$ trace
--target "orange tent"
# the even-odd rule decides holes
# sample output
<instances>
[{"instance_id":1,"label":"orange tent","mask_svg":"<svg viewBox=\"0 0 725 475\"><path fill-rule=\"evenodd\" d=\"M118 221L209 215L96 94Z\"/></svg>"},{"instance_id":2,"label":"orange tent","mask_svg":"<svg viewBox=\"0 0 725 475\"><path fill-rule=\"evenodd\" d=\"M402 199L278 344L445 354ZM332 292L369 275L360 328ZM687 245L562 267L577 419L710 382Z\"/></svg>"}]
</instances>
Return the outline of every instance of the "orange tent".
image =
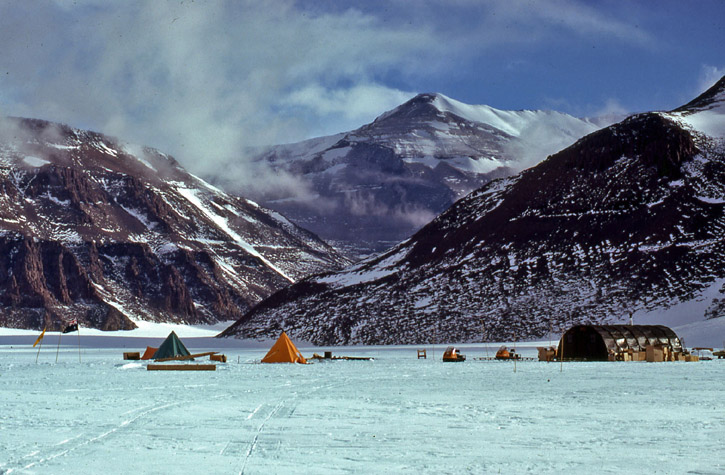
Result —
<instances>
[{"instance_id":1,"label":"orange tent","mask_svg":"<svg viewBox=\"0 0 725 475\"><path fill-rule=\"evenodd\" d=\"M150 347L147 346L147 348L141 358L141 360L148 360L153 358L158 348Z\"/></svg>"},{"instance_id":2,"label":"orange tent","mask_svg":"<svg viewBox=\"0 0 725 475\"><path fill-rule=\"evenodd\" d=\"M286 334L284 331L282 333L276 343L271 348L266 355L261 361L263 363L298 363L305 364L307 363L305 359Z\"/></svg>"}]
</instances>

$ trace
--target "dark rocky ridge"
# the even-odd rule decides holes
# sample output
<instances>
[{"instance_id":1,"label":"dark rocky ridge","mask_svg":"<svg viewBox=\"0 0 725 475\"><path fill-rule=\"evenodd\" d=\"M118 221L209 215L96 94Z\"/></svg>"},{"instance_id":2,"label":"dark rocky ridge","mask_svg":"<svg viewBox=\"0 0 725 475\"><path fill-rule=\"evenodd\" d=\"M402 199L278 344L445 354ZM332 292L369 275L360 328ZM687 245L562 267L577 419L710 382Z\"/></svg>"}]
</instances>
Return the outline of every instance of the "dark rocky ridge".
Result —
<instances>
[{"instance_id":1,"label":"dark rocky ridge","mask_svg":"<svg viewBox=\"0 0 725 475\"><path fill-rule=\"evenodd\" d=\"M36 120L3 118L0 122L0 204L0 326L56 330L69 320L76 317L82 326L111 330L133 329L137 320L198 324L234 320L263 298L307 274L341 266L347 261L309 232L296 227L281 216L244 199L225 194L184 171L173 158L151 149L128 146L103 135Z\"/></svg>"},{"instance_id":2,"label":"dark rocky ridge","mask_svg":"<svg viewBox=\"0 0 725 475\"><path fill-rule=\"evenodd\" d=\"M725 298L725 149L718 140L686 128L673 113L643 113L590 135L515 177L497 180L463 198L405 242L378 256L339 272L309 278L280 291L257 306L221 335L248 338L272 337L282 328L292 337L320 344L386 344L481 341L485 339L538 338L571 324L622 321L632 312L667 308L698 297L713 284ZM722 300L715 299L701 318L722 317Z\"/></svg>"}]
</instances>

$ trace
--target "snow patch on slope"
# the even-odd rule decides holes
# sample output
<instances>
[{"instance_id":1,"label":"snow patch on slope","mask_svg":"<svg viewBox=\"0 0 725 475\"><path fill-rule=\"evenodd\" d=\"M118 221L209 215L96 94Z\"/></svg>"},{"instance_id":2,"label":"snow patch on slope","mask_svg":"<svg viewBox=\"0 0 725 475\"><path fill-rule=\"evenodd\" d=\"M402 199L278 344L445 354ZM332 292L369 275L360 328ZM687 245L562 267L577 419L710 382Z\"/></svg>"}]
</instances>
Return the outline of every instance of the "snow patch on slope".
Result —
<instances>
[{"instance_id":1,"label":"snow patch on slope","mask_svg":"<svg viewBox=\"0 0 725 475\"><path fill-rule=\"evenodd\" d=\"M23 162L29 166L38 168L50 163L49 161L38 157L32 156L26 156L23 158Z\"/></svg>"},{"instance_id":2,"label":"snow patch on slope","mask_svg":"<svg viewBox=\"0 0 725 475\"><path fill-rule=\"evenodd\" d=\"M205 205L201 199L197 196L198 190L188 188L181 186L177 186L176 191L184 197L197 208L246 251L250 254L260 259L265 264L287 280L293 282L294 280L273 264L261 254L250 244L237 233L229 227L228 222L226 218L217 214L211 209Z\"/></svg>"},{"instance_id":3,"label":"snow patch on slope","mask_svg":"<svg viewBox=\"0 0 725 475\"><path fill-rule=\"evenodd\" d=\"M398 264L407 253L408 249L401 244L396 252L392 252L389 256L372 266L369 265L376 257L369 258L354 266L346 272L342 272L321 277L316 279L317 282L329 285L334 288L340 288L352 286L364 283L376 281L393 274L399 271Z\"/></svg>"}]
</instances>

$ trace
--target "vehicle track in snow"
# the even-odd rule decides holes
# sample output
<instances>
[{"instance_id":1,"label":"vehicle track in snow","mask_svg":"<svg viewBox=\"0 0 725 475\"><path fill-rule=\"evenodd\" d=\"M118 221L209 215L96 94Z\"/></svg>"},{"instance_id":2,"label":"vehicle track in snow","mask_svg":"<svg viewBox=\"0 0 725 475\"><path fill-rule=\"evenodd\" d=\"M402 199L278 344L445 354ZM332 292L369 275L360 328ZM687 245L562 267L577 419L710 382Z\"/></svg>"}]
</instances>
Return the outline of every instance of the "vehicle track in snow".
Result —
<instances>
[{"instance_id":1,"label":"vehicle track in snow","mask_svg":"<svg viewBox=\"0 0 725 475\"><path fill-rule=\"evenodd\" d=\"M28 470L34 467L39 467L53 460L66 455L72 452L103 440L121 430L125 429L138 420L143 418L155 412L180 405L181 401L172 403L148 406L141 408L139 412L134 416L125 420L118 425L100 434L77 443L71 447L52 453L56 447L63 446L82 437L83 433L69 438L54 445L39 458L26 465L22 465L24 460L29 459L38 455L41 451L34 451L7 464L15 468L7 468L0 472L4 475L9 475L17 470L24 471ZM123 414L123 415L138 411L138 409Z\"/></svg>"},{"instance_id":2,"label":"vehicle track in snow","mask_svg":"<svg viewBox=\"0 0 725 475\"><path fill-rule=\"evenodd\" d=\"M258 426L251 441L248 443L246 452L239 473L240 475L244 474L255 450L258 444L260 436L263 432L268 421L278 415L282 415L286 418L292 417L300 401L309 399L314 394L320 391L329 389L345 384L342 382L338 382L319 386L303 394L295 393L292 398L280 400L267 414ZM267 404L263 403L258 406L248 415L247 420L254 419ZM223 454L231 444L231 442L220 452Z\"/></svg>"}]
</instances>

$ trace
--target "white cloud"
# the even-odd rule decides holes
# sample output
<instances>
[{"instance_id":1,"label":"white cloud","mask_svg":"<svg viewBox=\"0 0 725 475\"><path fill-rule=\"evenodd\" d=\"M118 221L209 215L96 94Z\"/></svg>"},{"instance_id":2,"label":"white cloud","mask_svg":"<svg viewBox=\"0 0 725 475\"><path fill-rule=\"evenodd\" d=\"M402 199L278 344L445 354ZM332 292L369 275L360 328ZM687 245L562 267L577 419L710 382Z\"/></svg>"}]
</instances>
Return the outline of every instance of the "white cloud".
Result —
<instances>
[{"instance_id":1,"label":"white cloud","mask_svg":"<svg viewBox=\"0 0 725 475\"><path fill-rule=\"evenodd\" d=\"M317 84L311 84L303 88L295 90L286 97L284 104L291 107L297 107L305 109L318 116L333 116L344 117L351 125L339 124L334 132L344 131L371 121L383 112L396 107L417 94L413 92L406 92L376 84L361 84L346 88L329 89Z\"/></svg>"},{"instance_id":2,"label":"white cloud","mask_svg":"<svg viewBox=\"0 0 725 475\"><path fill-rule=\"evenodd\" d=\"M82 2L82 7L73 7L68 1L59 1L60 10L46 9L0 6L0 41L11 50L0 59L0 68L14 75L0 83L1 89L13 92L2 106L10 113L61 121L76 126L86 126L130 140L155 146L176 155L191 170L201 174L239 154L244 147L301 139L326 128L336 116L354 122L381 112L406 94L377 84L375 75L423 60L438 49L424 28L385 25L376 18L351 9L333 14L317 14L301 9L292 1L247 2ZM289 113L289 107L308 109L299 118ZM70 18L76 21L60 24Z\"/></svg>"},{"instance_id":3,"label":"white cloud","mask_svg":"<svg viewBox=\"0 0 725 475\"><path fill-rule=\"evenodd\" d=\"M458 1L400 2L378 9L350 8L339 2L326 6L289 0L206 2L140 1L120 2L56 0L44 2L0 2L0 89L4 113L49 119L117 135L125 140L154 146L177 156L182 164L199 175L224 168L248 146L287 142L355 127L408 99L413 93L386 85L392 77L400 84L417 83L410 78L453 74L467 64L460 58L510 42L533 41L563 29L583 35L596 34L638 40L642 35L631 31L626 23L603 14L583 3L563 0L525 4L501 0L489 2Z\"/></svg>"},{"instance_id":4,"label":"white cloud","mask_svg":"<svg viewBox=\"0 0 725 475\"><path fill-rule=\"evenodd\" d=\"M526 15L535 22L543 22L544 25L555 26L573 31L583 36L601 35L615 38L627 42L632 42L645 46L652 46L654 42L653 38L646 32L631 22L619 19L600 11L586 3L569 0L549 0L524 4L523 2L503 2L509 6L517 5L516 13Z\"/></svg>"},{"instance_id":5,"label":"white cloud","mask_svg":"<svg viewBox=\"0 0 725 475\"><path fill-rule=\"evenodd\" d=\"M715 84L719 80L725 75L725 67L718 67L710 65L703 65L701 69L699 80L696 93L698 95L704 92Z\"/></svg>"}]
</instances>

